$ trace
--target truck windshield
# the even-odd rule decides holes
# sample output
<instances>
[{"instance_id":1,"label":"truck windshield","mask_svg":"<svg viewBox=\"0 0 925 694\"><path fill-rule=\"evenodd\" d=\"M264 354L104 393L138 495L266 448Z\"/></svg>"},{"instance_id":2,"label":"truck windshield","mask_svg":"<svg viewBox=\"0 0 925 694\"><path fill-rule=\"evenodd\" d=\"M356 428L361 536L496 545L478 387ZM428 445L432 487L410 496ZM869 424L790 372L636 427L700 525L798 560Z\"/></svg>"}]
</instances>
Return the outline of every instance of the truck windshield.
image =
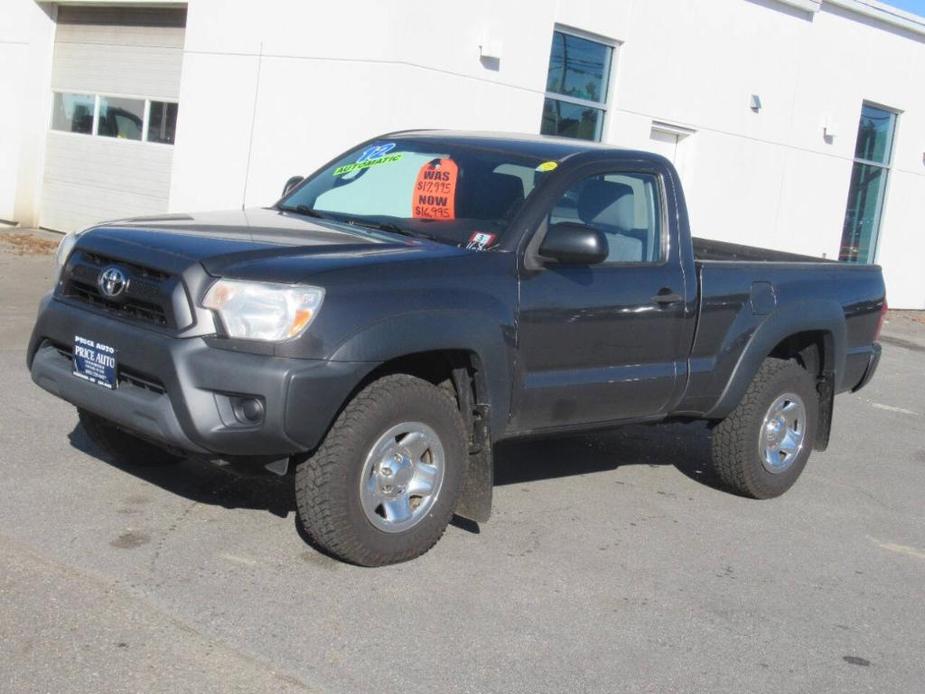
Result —
<instances>
[{"instance_id":1,"label":"truck windshield","mask_svg":"<svg viewBox=\"0 0 925 694\"><path fill-rule=\"evenodd\" d=\"M498 242L540 179L556 167L556 163L514 152L428 140L397 139L376 141L355 149L315 174L277 205L279 209L421 236L456 245L475 245L482 250Z\"/></svg>"}]
</instances>

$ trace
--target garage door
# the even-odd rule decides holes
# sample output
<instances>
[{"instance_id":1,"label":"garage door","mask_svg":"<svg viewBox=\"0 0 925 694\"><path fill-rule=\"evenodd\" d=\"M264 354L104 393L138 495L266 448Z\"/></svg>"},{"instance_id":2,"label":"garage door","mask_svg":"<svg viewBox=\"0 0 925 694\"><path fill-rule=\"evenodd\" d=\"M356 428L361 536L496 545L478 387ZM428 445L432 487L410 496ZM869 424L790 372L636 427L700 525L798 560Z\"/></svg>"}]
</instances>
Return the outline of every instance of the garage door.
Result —
<instances>
[{"instance_id":1,"label":"garage door","mask_svg":"<svg viewBox=\"0 0 925 694\"><path fill-rule=\"evenodd\" d=\"M83 228L99 221L131 216L163 213L167 208L185 29L186 13L185 9L149 8L118 8L61 6L58 13L52 77L53 107L47 144L40 216L41 226L64 231Z\"/></svg>"}]
</instances>

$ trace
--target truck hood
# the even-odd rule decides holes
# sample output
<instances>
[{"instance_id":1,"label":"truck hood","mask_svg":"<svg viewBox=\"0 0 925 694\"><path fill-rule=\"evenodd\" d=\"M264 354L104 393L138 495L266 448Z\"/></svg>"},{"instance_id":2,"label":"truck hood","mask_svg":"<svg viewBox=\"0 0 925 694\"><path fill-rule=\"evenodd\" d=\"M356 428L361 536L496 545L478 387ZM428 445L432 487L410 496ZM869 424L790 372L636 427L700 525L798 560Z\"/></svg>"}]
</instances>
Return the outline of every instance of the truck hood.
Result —
<instances>
[{"instance_id":1,"label":"truck hood","mask_svg":"<svg viewBox=\"0 0 925 694\"><path fill-rule=\"evenodd\" d=\"M260 281L298 283L313 275L342 267L469 254L454 246L332 222L320 221L271 209L249 209L239 211L175 214L127 219L101 224L81 234L77 244L80 248L106 256L174 273L183 271L194 263L199 263L212 275Z\"/></svg>"}]
</instances>

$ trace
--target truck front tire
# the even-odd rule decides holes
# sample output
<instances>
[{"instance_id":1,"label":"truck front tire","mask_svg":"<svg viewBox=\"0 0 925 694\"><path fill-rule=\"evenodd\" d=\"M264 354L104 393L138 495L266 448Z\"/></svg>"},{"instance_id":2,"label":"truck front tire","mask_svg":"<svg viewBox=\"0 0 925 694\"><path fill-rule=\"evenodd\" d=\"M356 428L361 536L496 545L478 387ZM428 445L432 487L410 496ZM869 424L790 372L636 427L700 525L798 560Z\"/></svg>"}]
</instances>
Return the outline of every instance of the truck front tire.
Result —
<instances>
[{"instance_id":1,"label":"truck front tire","mask_svg":"<svg viewBox=\"0 0 925 694\"><path fill-rule=\"evenodd\" d=\"M734 492L757 499L773 498L784 493L794 484L804 468L813 448L818 417L818 395L813 376L794 361L768 358L763 363L740 403L730 415L713 429L712 456L714 467L722 481Z\"/></svg>"},{"instance_id":2,"label":"truck front tire","mask_svg":"<svg viewBox=\"0 0 925 694\"><path fill-rule=\"evenodd\" d=\"M440 539L453 514L464 482L468 457L466 432L453 394L414 376L399 374L382 377L364 388L341 412L319 449L295 469L295 488L299 522L311 541L323 550L343 560L363 566L379 566L405 561L424 554Z\"/></svg>"}]
</instances>

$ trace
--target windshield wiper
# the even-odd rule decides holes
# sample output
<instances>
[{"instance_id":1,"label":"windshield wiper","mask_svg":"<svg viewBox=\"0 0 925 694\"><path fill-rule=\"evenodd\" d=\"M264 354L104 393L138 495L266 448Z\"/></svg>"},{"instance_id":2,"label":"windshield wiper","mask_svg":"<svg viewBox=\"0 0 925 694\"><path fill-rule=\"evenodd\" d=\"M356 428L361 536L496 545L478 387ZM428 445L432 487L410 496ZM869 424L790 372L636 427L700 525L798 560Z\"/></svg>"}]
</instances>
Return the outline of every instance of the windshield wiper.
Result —
<instances>
[{"instance_id":1,"label":"windshield wiper","mask_svg":"<svg viewBox=\"0 0 925 694\"><path fill-rule=\"evenodd\" d=\"M428 234L414 231L390 222L378 222L369 220L345 219L344 223L355 226L360 226L377 230L395 233L415 238L434 240L434 237Z\"/></svg>"},{"instance_id":2,"label":"windshield wiper","mask_svg":"<svg viewBox=\"0 0 925 694\"><path fill-rule=\"evenodd\" d=\"M323 219L328 219L328 216L307 205L300 204L291 207L289 206L278 206L277 209L284 212L292 212L306 216Z\"/></svg>"},{"instance_id":3,"label":"windshield wiper","mask_svg":"<svg viewBox=\"0 0 925 694\"><path fill-rule=\"evenodd\" d=\"M378 222L371 220L364 220L353 218L348 218L326 214L318 211L307 205L301 204L293 206L278 206L277 210L285 212L292 212L310 217L328 220L340 223L394 233L411 237L432 240L436 239L431 235L410 230L390 222Z\"/></svg>"}]
</instances>

